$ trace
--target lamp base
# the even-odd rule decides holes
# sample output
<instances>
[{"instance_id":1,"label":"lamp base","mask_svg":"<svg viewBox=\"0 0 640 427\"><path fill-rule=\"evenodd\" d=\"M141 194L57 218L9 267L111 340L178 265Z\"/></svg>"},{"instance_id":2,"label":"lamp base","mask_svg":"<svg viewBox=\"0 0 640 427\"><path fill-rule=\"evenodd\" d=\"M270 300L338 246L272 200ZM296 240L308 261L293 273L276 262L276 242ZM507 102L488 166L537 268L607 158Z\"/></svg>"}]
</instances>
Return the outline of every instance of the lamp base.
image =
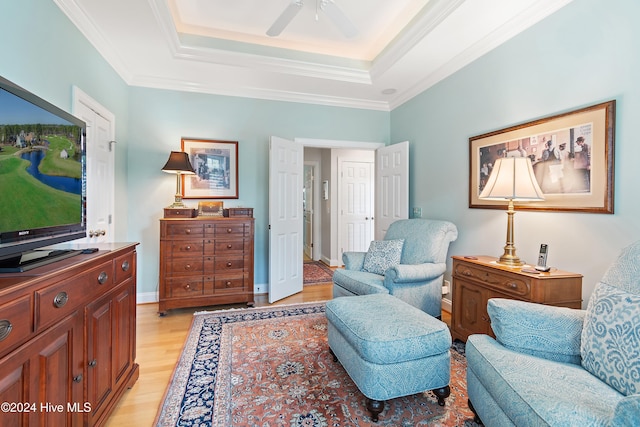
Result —
<instances>
[{"instance_id":1,"label":"lamp base","mask_svg":"<svg viewBox=\"0 0 640 427\"><path fill-rule=\"evenodd\" d=\"M521 266L525 264L524 262L519 259L520 258L514 255L510 255L506 253L501 256L497 262L504 265L511 266Z\"/></svg>"}]
</instances>

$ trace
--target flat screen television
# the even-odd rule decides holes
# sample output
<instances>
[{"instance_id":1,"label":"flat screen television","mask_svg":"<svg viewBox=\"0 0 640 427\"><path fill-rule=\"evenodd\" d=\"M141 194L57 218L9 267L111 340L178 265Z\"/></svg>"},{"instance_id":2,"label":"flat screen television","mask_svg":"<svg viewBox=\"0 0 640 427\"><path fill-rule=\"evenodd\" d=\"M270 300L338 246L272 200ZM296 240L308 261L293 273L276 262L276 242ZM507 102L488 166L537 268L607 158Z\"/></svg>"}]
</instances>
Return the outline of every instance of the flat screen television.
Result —
<instances>
[{"instance_id":1,"label":"flat screen television","mask_svg":"<svg viewBox=\"0 0 640 427\"><path fill-rule=\"evenodd\" d=\"M5 79L0 76L0 272L23 271L79 253L73 250L57 250L46 247L56 244L86 237L86 151L84 138L86 127L83 121Z\"/></svg>"}]
</instances>

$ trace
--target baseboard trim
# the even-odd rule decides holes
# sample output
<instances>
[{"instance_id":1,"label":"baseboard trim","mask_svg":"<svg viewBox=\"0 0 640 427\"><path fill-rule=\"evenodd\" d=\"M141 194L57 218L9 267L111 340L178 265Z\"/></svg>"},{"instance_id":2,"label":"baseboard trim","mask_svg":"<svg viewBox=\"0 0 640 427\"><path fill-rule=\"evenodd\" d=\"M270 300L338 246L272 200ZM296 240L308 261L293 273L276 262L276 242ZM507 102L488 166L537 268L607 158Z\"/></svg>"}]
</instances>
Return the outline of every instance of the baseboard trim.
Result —
<instances>
[{"instance_id":1,"label":"baseboard trim","mask_svg":"<svg viewBox=\"0 0 640 427\"><path fill-rule=\"evenodd\" d=\"M155 292L150 292L138 293L136 297L136 301L138 305L139 304L154 303L159 301L158 292L153 291Z\"/></svg>"},{"instance_id":2,"label":"baseboard trim","mask_svg":"<svg viewBox=\"0 0 640 427\"><path fill-rule=\"evenodd\" d=\"M452 301L448 299L444 298L442 300L442 310L447 312L450 313L452 312Z\"/></svg>"}]
</instances>

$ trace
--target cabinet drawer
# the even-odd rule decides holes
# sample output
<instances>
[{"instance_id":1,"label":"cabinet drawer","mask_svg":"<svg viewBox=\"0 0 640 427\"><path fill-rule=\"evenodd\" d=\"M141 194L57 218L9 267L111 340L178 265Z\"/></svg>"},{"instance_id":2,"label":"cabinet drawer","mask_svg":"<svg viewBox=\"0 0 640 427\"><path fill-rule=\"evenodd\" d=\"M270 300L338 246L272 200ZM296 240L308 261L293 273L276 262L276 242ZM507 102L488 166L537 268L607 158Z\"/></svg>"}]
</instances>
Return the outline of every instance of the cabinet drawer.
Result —
<instances>
[{"instance_id":1,"label":"cabinet drawer","mask_svg":"<svg viewBox=\"0 0 640 427\"><path fill-rule=\"evenodd\" d=\"M215 254L222 254L234 252L243 253L245 249L245 239L236 239L234 240L229 240L215 241Z\"/></svg>"},{"instance_id":2,"label":"cabinet drawer","mask_svg":"<svg viewBox=\"0 0 640 427\"><path fill-rule=\"evenodd\" d=\"M113 262L110 261L93 268L83 275L67 280L62 281L42 289L36 291L36 329L40 330L45 326L73 312L81 303L85 302L94 295L104 292L114 286Z\"/></svg>"},{"instance_id":3,"label":"cabinet drawer","mask_svg":"<svg viewBox=\"0 0 640 427\"><path fill-rule=\"evenodd\" d=\"M226 236L243 237L245 234L246 228L244 223L237 223L233 223L221 224L215 224L215 227L213 228L214 236L217 238L221 238Z\"/></svg>"},{"instance_id":4,"label":"cabinet drawer","mask_svg":"<svg viewBox=\"0 0 640 427\"><path fill-rule=\"evenodd\" d=\"M32 299L32 295L28 294L7 303L0 305L0 345L2 349L1 354L4 354L15 345L19 344L27 339L33 331Z\"/></svg>"},{"instance_id":5,"label":"cabinet drawer","mask_svg":"<svg viewBox=\"0 0 640 427\"><path fill-rule=\"evenodd\" d=\"M119 257L114 260L115 279L115 283L118 284L133 276L135 272L135 264L136 258L134 252L126 254Z\"/></svg>"},{"instance_id":6,"label":"cabinet drawer","mask_svg":"<svg viewBox=\"0 0 640 427\"><path fill-rule=\"evenodd\" d=\"M203 279L201 275L196 277L184 277L167 279L166 286L167 294L171 297L180 297L199 296L203 294Z\"/></svg>"},{"instance_id":7,"label":"cabinet drawer","mask_svg":"<svg viewBox=\"0 0 640 427\"><path fill-rule=\"evenodd\" d=\"M501 274L500 272L476 267L472 265L464 264L456 264L453 274L469 279L474 279L482 283L483 287L491 288L519 298L529 298L531 291L531 284L529 279L524 276L517 276L505 274Z\"/></svg>"},{"instance_id":8,"label":"cabinet drawer","mask_svg":"<svg viewBox=\"0 0 640 427\"><path fill-rule=\"evenodd\" d=\"M240 256L241 257L216 257L214 263L215 274L219 274L228 271L235 271L244 269L244 257Z\"/></svg>"},{"instance_id":9,"label":"cabinet drawer","mask_svg":"<svg viewBox=\"0 0 640 427\"><path fill-rule=\"evenodd\" d=\"M171 256L176 257L180 257L201 256L204 252L204 242L201 240L196 240L192 241L176 241L171 244Z\"/></svg>"},{"instance_id":10,"label":"cabinet drawer","mask_svg":"<svg viewBox=\"0 0 640 427\"><path fill-rule=\"evenodd\" d=\"M161 236L164 237L172 238L177 237L204 237L204 226L201 224L191 224L177 223L175 224L167 224L166 229L166 236Z\"/></svg>"},{"instance_id":11,"label":"cabinet drawer","mask_svg":"<svg viewBox=\"0 0 640 427\"><path fill-rule=\"evenodd\" d=\"M167 263L167 271L169 274L176 275L192 274L194 273L201 274L204 270L204 263L202 257L192 258L178 259Z\"/></svg>"},{"instance_id":12,"label":"cabinet drawer","mask_svg":"<svg viewBox=\"0 0 640 427\"><path fill-rule=\"evenodd\" d=\"M236 292L243 289L245 284L245 280L243 275L239 276L233 276L217 277L215 278L214 287L216 292L222 291L226 290Z\"/></svg>"}]
</instances>

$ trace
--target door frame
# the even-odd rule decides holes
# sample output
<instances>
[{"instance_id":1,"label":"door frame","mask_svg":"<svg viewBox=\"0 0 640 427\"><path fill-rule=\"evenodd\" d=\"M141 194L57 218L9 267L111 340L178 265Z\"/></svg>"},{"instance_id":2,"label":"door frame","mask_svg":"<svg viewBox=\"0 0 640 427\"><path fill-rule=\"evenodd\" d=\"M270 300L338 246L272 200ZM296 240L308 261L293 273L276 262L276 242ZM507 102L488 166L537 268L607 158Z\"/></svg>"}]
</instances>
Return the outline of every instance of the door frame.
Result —
<instances>
[{"instance_id":1,"label":"door frame","mask_svg":"<svg viewBox=\"0 0 640 427\"><path fill-rule=\"evenodd\" d=\"M81 103L109 122L109 127L110 147L114 148L115 140L115 123L116 119L113 113L78 87L74 85L72 88L72 113L76 113ZM116 223L115 192L115 149L109 149L112 153L110 160L111 175L112 179L111 185L112 189L109 202L111 210L106 236L108 236L108 241L114 241L115 237ZM92 244L96 240L86 236L85 241ZM90 141L85 141L87 150L89 150L89 145Z\"/></svg>"},{"instance_id":2,"label":"door frame","mask_svg":"<svg viewBox=\"0 0 640 427\"><path fill-rule=\"evenodd\" d=\"M320 164L318 160L308 161L303 161L303 165L312 167L313 173L313 199L312 236L312 259L317 262L320 258L322 253L321 243L317 239L320 233L320 217L319 212L321 204L321 180L317 178L320 174Z\"/></svg>"},{"instance_id":3,"label":"door frame","mask_svg":"<svg viewBox=\"0 0 640 427\"><path fill-rule=\"evenodd\" d=\"M340 140L316 139L310 138L293 138L294 142L300 143L305 147L323 148L332 149L350 149L369 150L373 151L386 146L381 142L373 142ZM330 222L336 226L331 228L331 239L330 258L327 260L330 266L338 266L343 264L337 255L339 251L339 232L338 228L339 221L337 209L331 209ZM337 191L329 191L329 200L330 206L338 206L338 196ZM337 167L331 169L331 177L332 187L338 184L338 174Z\"/></svg>"}]
</instances>

